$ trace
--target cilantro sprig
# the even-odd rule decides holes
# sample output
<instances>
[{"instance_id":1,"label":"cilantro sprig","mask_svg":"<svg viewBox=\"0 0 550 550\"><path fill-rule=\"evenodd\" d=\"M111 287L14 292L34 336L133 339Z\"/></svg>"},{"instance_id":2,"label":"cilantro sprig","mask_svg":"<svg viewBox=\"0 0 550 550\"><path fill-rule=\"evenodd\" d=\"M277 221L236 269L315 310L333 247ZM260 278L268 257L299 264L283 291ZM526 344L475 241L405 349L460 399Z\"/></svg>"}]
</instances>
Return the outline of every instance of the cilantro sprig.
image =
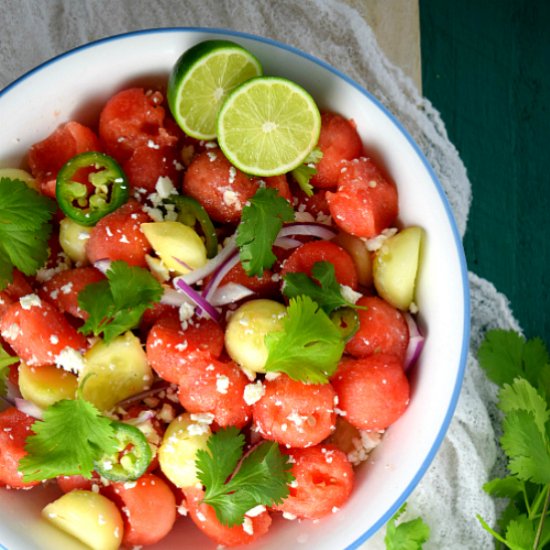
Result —
<instances>
[{"instance_id":1,"label":"cilantro sprig","mask_svg":"<svg viewBox=\"0 0 550 550\"><path fill-rule=\"evenodd\" d=\"M300 272L294 273L288 273L283 276L284 282L282 291L288 298L292 298L302 295L306 295L311 298L328 314L341 307L347 307L365 309L360 306L357 306L346 299L342 293L342 288L336 278L334 265L329 262L324 261L315 263L312 269L312 277Z\"/></svg>"},{"instance_id":2,"label":"cilantro sprig","mask_svg":"<svg viewBox=\"0 0 550 550\"><path fill-rule=\"evenodd\" d=\"M85 324L79 329L83 334L93 333L96 337L102 333L106 342L134 327L138 324L144 312L162 297L163 290L161 285L147 270L137 267L128 265L123 261L114 261L106 273L107 279L87 285L78 295L78 301L80 308L88 312L89 316Z\"/></svg>"},{"instance_id":3,"label":"cilantro sprig","mask_svg":"<svg viewBox=\"0 0 550 550\"><path fill-rule=\"evenodd\" d=\"M319 148L315 148L306 158L304 164L291 171L291 174L304 193L310 198L313 194L313 187L310 182L311 177L317 173L316 164L320 161L323 156L322 152Z\"/></svg>"},{"instance_id":4,"label":"cilantro sprig","mask_svg":"<svg viewBox=\"0 0 550 550\"><path fill-rule=\"evenodd\" d=\"M326 383L331 375L335 372L339 361L344 351L345 343L342 333L315 301L308 296L300 295L290 300L286 315L282 320L283 330L266 334L265 343L269 353L265 366L266 371L284 372L290 377L295 380L313 383Z\"/></svg>"},{"instance_id":5,"label":"cilantro sprig","mask_svg":"<svg viewBox=\"0 0 550 550\"><path fill-rule=\"evenodd\" d=\"M18 362L20 358L11 356L7 353L0 344L0 396L5 397L7 390L7 378L9 374L9 366Z\"/></svg>"},{"instance_id":6,"label":"cilantro sprig","mask_svg":"<svg viewBox=\"0 0 550 550\"><path fill-rule=\"evenodd\" d=\"M287 456L282 454L276 442L263 442L242 459L245 441L244 437L235 426L222 429L209 437L207 445L208 450L197 450L195 462L199 478L205 487L204 502L210 505L215 511L217 518L221 523L230 527L242 524L246 512L259 505L271 506L282 502L289 494L288 484L293 480Z\"/></svg>"},{"instance_id":7,"label":"cilantro sprig","mask_svg":"<svg viewBox=\"0 0 550 550\"><path fill-rule=\"evenodd\" d=\"M286 199L282 198L275 189L261 187L243 209L240 223L237 229L236 243L239 249L241 263L247 275L252 276L256 275L261 276L265 269L269 269L277 259L272 250L273 244L284 222L292 222L295 217L294 211Z\"/></svg>"},{"instance_id":8,"label":"cilantro sprig","mask_svg":"<svg viewBox=\"0 0 550 550\"><path fill-rule=\"evenodd\" d=\"M386 527L386 534L384 540L386 546L386 550L421 550L425 542L429 539L430 533L429 527L421 518L417 518L407 521L397 522L406 509L406 503L404 503L388 523Z\"/></svg>"},{"instance_id":9,"label":"cilantro sprig","mask_svg":"<svg viewBox=\"0 0 550 550\"><path fill-rule=\"evenodd\" d=\"M526 340L518 334L510 331L495 330L487 333L478 353L478 359L488 378L500 386L498 406L503 413L501 445L508 460L507 466L509 473L506 477L493 479L484 485L484 490L494 498L508 498L508 504L501 516L495 529L488 525L484 519L478 516L481 525L507 548L543 550L550 542L550 357L541 339Z\"/></svg>"},{"instance_id":10,"label":"cilantro sprig","mask_svg":"<svg viewBox=\"0 0 550 550\"><path fill-rule=\"evenodd\" d=\"M18 269L27 275L34 275L47 259L48 255L47 243L51 232L50 221L55 211L55 202L41 195L26 185L23 181L9 178L0 178L0 291L13 281L13 268Z\"/></svg>"},{"instance_id":11,"label":"cilantro sprig","mask_svg":"<svg viewBox=\"0 0 550 550\"><path fill-rule=\"evenodd\" d=\"M44 411L43 420L35 421L31 428L34 434L26 438L25 449L28 454L19 461L19 471L23 473L23 481L28 482L52 479L61 475L81 475L87 478L91 478L95 462L105 454L114 453L117 447L117 442L111 420L101 414L95 406L83 399L79 388L78 397L72 400L66 399L56 402Z\"/></svg>"}]
</instances>

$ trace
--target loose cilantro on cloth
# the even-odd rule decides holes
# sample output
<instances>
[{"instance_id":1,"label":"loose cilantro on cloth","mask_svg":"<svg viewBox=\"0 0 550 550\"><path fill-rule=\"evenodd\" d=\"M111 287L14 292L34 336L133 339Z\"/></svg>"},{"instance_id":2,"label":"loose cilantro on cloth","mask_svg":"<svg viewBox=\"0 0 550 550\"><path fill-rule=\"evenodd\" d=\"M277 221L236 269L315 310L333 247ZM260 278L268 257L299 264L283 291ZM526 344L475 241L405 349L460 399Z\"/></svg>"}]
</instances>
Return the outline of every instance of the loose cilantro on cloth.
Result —
<instances>
[{"instance_id":1,"label":"loose cilantro on cloth","mask_svg":"<svg viewBox=\"0 0 550 550\"><path fill-rule=\"evenodd\" d=\"M424 543L429 539L430 533L429 526L425 524L421 518L417 518L409 521L397 523L397 521L406 509L406 503L404 503L388 523L386 527L386 533L384 541L386 546L386 550L421 550Z\"/></svg>"},{"instance_id":2,"label":"loose cilantro on cloth","mask_svg":"<svg viewBox=\"0 0 550 550\"><path fill-rule=\"evenodd\" d=\"M313 187L310 183L311 177L317 173L316 164L320 161L323 156L322 152L319 148L315 148L308 156L303 164L297 168L291 171L291 174L304 193L310 198L313 194Z\"/></svg>"},{"instance_id":3,"label":"loose cilantro on cloth","mask_svg":"<svg viewBox=\"0 0 550 550\"><path fill-rule=\"evenodd\" d=\"M240 257L242 265L247 275L252 276L256 275L261 276L265 269L270 268L277 259L272 250L273 244L284 222L290 222L294 220L294 211L286 199L282 198L275 189L261 187L247 205L243 208L241 221L237 229L236 243L240 250Z\"/></svg>"},{"instance_id":4,"label":"loose cilantro on cloth","mask_svg":"<svg viewBox=\"0 0 550 550\"><path fill-rule=\"evenodd\" d=\"M3 348L0 344L0 396L5 396L7 389L7 378L9 374L9 366L18 362L20 358L10 356Z\"/></svg>"},{"instance_id":5,"label":"loose cilantro on cloth","mask_svg":"<svg viewBox=\"0 0 550 550\"><path fill-rule=\"evenodd\" d=\"M508 460L508 476L489 481L483 488L490 495L497 498L507 498L509 502L498 522L498 532L478 516L481 525L507 548L515 550L542 550L550 543L550 363L548 352L541 339L525 340L522 336L510 331L495 330L487 333L478 353L479 362L491 380L500 386L498 407L503 412L501 446Z\"/></svg>"},{"instance_id":6,"label":"loose cilantro on cloth","mask_svg":"<svg viewBox=\"0 0 550 550\"><path fill-rule=\"evenodd\" d=\"M262 442L241 460L245 442L244 437L235 426L222 429L210 436L207 444L208 451L198 450L196 454L196 465L199 478L205 487L204 502L212 506L220 523L230 527L242 524L246 512L259 505L270 506L281 503L289 494L288 484L293 480L287 456L282 454L275 442Z\"/></svg>"},{"instance_id":7,"label":"loose cilantro on cloth","mask_svg":"<svg viewBox=\"0 0 550 550\"><path fill-rule=\"evenodd\" d=\"M283 276L284 282L282 291L288 298L292 298L302 295L306 295L318 303L325 313L330 314L335 310L342 307L349 307L356 308L357 306L345 299L342 293L342 288L336 279L334 266L329 262L324 261L315 263L312 269L312 277L307 276L305 273L288 273Z\"/></svg>"},{"instance_id":8,"label":"loose cilantro on cloth","mask_svg":"<svg viewBox=\"0 0 550 550\"><path fill-rule=\"evenodd\" d=\"M162 297L163 289L159 282L145 269L128 265L122 261L114 261L105 275L108 279L87 285L78 295L78 301L80 308L88 312L89 316L85 323L79 330L84 333L92 333L96 336L102 333L105 341L109 342L117 336L136 326L139 322L144 312Z\"/></svg>"},{"instance_id":9,"label":"loose cilantro on cloth","mask_svg":"<svg viewBox=\"0 0 550 550\"><path fill-rule=\"evenodd\" d=\"M25 448L28 454L19 461L19 471L23 473L23 481L30 482L56 478L61 475L81 475L87 478L91 478L95 462L104 455L116 452L117 442L111 420L105 417L90 403L83 399L79 391L78 397L73 400L63 399L44 410L43 420L36 421L31 428L34 433L26 439Z\"/></svg>"},{"instance_id":10,"label":"loose cilantro on cloth","mask_svg":"<svg viewBox=\"0 0 550 550\"><path fill-rule=\"evenodd\" d=\"M300 296L291 299L287 310L287 314L283 319L283 330L266 334L265 343L268 350L268 356L265 366L266 371L284 372L294 380L315 383L326 383L331 375L335 372L339 361L344 351L345 342L340 331L323 310L308 296Z\"/></svg>"},{"instance_id":11,"label":"loose cilantro on cloth","mask_svg":"<svg viewBox=\"0 0 550 550\"><path fill-rule=\"evenodd\" d=\"M16 179L6 178L0 178L0 291L13 281L13 268L17 268L27 275L34 275L47 259L48 255L47 243L51 232L51 227L49 223L55 211L55 203L27 186L24 182Z\"/></svg>"}]
</instances>

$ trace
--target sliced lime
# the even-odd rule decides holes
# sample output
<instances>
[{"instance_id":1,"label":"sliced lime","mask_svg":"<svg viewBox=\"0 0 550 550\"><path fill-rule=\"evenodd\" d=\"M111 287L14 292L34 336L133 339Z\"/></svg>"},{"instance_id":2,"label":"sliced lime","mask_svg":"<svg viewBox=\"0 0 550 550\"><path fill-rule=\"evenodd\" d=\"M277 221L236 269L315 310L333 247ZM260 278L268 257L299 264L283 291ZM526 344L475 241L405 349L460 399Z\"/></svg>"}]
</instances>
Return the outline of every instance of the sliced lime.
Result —
<instances>
[{"instance_id":1,"label":"sliced lime","mask_svg":"<svg viewBox=\"0 0 550 550\"><path fill-rule=\"evenodd\" d=\"M216 137L216 120L219 109L229 92L248 79L262 74L262 68L258 60L249 52L238 44L223 40L211 40L199 43L183 53L176 63L170 75L167 95L170 109L176 121L185 133L197 139L212 139Z\"/></svg>"},{"instance_id":2,"label":"sliced lime","mask_svg":"<svg viewBox=\"0 0 550 550\"><path fill-rule=\"evenodd\" d=\"M294 82L278 77L258 77L246 81L229 94L219 112L217 129L219 146L232 164L244 172L255 176L271 176L285 173L301 165L317 143L319 136L321 121L319 110L310 94Z\"/></svg>"}]
</instances>

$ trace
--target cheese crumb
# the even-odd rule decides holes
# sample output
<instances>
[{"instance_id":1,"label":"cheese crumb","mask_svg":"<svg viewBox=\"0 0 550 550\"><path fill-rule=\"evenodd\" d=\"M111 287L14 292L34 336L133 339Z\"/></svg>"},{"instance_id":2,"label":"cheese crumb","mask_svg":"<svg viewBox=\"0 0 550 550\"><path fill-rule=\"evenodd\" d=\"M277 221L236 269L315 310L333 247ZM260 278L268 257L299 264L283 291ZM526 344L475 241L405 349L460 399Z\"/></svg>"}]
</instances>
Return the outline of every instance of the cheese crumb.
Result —
<instances>
[{"instance_id":1,"label":"cheese crumb","mask_svg":"<svg viewBox=\"0 0 550 550\"><path fill-rule=\"evenodd\" d=\"M35 294L28 294L28 295L21 297L20 300L21 307L25 310L29 310L33 307L43 307L40 298Z\"/></svg>"},{"instance_id":2,"label":"cheese crumb","mask_svg":"<svg viewBox=\"0 0 550 550\"><path fill-rule=\"evenodd\" d=\"M55 359L55 364L65 370L69 372L73 372L78 374L84 368L85 364L84 359L80 353L76 350L70 347L66 347L61 351Z\"/></svg>"},{"instance_id":3,"label":"cheese crumb","mask_svg":"<svg viewBox=\"0 0 550 550\"><path fill-rule=\"evenodd\" d=\"M228 377L224 375L217 375L216 384L216 388L217 392L223 394L227 394L228 389L230 384L230 381Z\"/></svg>"},{"instance_id":4,"label":"cheese crumb","mask_svg":"<svg viewBox=\"0 0 550 550\"><path fill-rule=\"evenodd\" d=\"M354 291L352 288L346 285L340 285L341 289L341 294L344 299L350 303L355 304L363 295L359 292Z\"/></svg>"},{"instance_id":5,"label":"cheese crumb","mask_svg":"<svg viewBox=\"0 0 550 550\"><path fill-rule=\"evenodd\" d=\"M247 384L244 389L244 395L243 393L244 401L249 405L253 405L262 398L265 393L265 387L260 380L255 383Z\"/></svg>"}]
</instances>

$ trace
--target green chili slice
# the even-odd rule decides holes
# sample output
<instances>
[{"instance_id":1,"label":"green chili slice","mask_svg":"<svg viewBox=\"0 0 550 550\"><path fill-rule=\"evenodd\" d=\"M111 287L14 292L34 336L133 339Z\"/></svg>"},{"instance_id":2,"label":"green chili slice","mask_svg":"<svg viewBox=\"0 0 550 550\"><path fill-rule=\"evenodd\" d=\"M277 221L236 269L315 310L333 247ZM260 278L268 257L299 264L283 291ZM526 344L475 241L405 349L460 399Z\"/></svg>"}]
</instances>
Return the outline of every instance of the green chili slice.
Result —
<instances>
[{"instance_id":1,"label":"green chili slice","mask_svg":"<svg viewBox=\"0 0 550 550\"><path fill-rule=\"evenodd\" d=\"M204 207L196 200L187 196L171 196L169 200L174 202L178 215L177 221L189 226L193 226L198 223L203 234L208 258L212 258L218 254L218 241L214 226Z\"/></svg>"},{"instance_id":2,"label":"green chili slice","mask_svg":"<svg viewBox=\"0 0 550 550\"><path fill-rule=\"evenodd\" d=\"M340 308L332 313L330 317L333 322L340 331L345 342L348 342L357 332L359 328L359 318L355 310L351 308Z\"/></svg>"},{"instance_id":3,"label":"green chili slice","mask_svg":"<svg viewBox=\"0 0 550 550\"><path fill-rule=\"evenodd\" d=\"M146 471L152 459L152 452L149 444L143 433L137 427L121 422L112 422L115 432L115 437L118 443L116 453L103 455L94 465L97 472L108 480L120 482L130 481L134 481L140 478Z\"/></svg>"},{"instance_id":4,"label":"green chili slice","mask_svg":"<svg viewBox=\"0 0 550 550\"><path fill-rule=\"evenodd\" d=\"M79 154L69 160L58 173L56 183L56 198L59 206L66 216L79 224L87 226L93 226L103 217L118 208L129 199L129 184L126 177L119 164L111 157L99 152L91 151Z\"/></svg>"}]
</instances>

